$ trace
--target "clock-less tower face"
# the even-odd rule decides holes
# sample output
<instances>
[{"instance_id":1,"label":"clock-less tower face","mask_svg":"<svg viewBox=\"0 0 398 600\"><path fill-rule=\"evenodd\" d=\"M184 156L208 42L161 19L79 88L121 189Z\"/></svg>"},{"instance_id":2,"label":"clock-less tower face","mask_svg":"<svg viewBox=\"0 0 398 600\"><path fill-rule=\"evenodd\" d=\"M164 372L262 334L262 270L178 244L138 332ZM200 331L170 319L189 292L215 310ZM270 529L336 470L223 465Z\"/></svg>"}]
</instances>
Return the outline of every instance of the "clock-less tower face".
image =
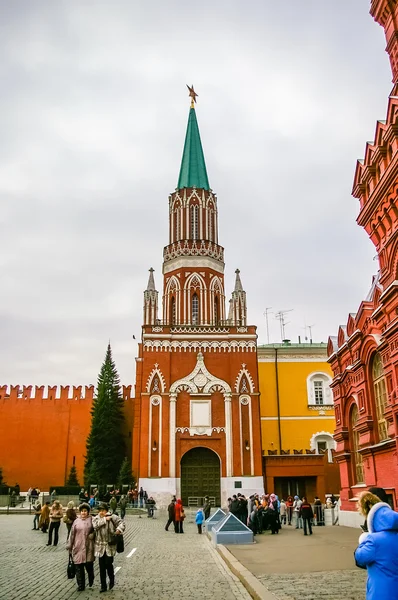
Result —
<instances>
[{"instance_id":1,"label":"clock-less tower face","mask_svg":"<svg viewBox=\"0 0 398 600\"><path fill-rule=\"evenodd\" d=\"M200 138L195 109L191 106L177 189L169 197L169 238L163 252L163 295L160 318L158 314L158 297L152 268L144 298L144 324L138 359L133 444L133 471L138 475L139 483L162 503L169 504L171 494L182 495L184 503L202 504L206 494L217 504L224 503L237 484L243 494L263 490L257 369L256 327L246 324L246 296L237 269L235 284L227 312L225 297L224 272L224 250L218 241L218 220L217 197L210 187Z\"/></svg>"}]
</instances>

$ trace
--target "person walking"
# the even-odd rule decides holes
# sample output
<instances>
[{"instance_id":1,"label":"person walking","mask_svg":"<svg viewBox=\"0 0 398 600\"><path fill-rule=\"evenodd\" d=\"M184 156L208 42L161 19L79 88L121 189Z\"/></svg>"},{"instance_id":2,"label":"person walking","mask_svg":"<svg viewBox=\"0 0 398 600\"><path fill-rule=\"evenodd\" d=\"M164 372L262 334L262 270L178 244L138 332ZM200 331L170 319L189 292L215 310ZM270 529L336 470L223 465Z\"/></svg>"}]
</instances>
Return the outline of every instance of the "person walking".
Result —
<instances>
[{"instance_id":1,"label":"person walking","mask_svg":"<svg viewBox=\"0 0 398 600\"><path fill-rule=\"evenodd\" d=\"M389 504L380 501L380 497L368 492L363 492L358 501L358 510L366 519L369 532L362 533L359 539L359 545L355 551L354 555L357 566L367 569L368 578L367 583L366 600L398 600L398 514L392 510Z\"/></svg>"},{"instance_id":2,"label":"person walking","mask_svg":"<svg viewBox=\"0 0 398 600\"><path fill-rule=\"evenodd\" d=\"M297 494L294 496L293 509L293 513L296 525L295 529L303 528L303 524L302 519L300 515L300 511L302 502Z\"/></svg>"},{"instance_id":3,"label":"person walking","mask_svg":"<svg viewBox=\"0 0 398 600\"><path fill-rule=\"evenodd\" d=\"M284 499L281 499L280 504L279 510L281 523L282 524L286 525L287 509L286 503L285 503Z\"/></svg>"},{"instance_id":4,"label":"person walking","mask_svg":"<svg viewBox=\"0 0 398 600\"><path fill-rule=\"evenodd\" d=\"M147 500L146 504L147 510L148 515L147 513L148 518L153 518L154 516L154 512L156 505L156 503L152 496L150 496Z\"/></svg>"},{"instance_id":5,"label":"person walking","mask_svg":"<svg viewBox=\"0 0 398 600\"><path fill-rule=\"evenodd\" d=\"M172 522L174 525L175 517L175 505L176 499L174 495L168 507L168 520L165 527L165 531L168 531L169 527Z\"/></svg>"},{"instance_id":6,"label":"person walking","mask_svg":"<svg viewBox=\"0 0 398 600\"><path fill-rule=\"evenodd\" d=\"M50 502L47 501L41 510L39 522L39 527L43 533L47 533L48 528L50 523Z\"/></svg>"},{"instance_id":7,"label":"person walking","mask_svg":"<svg viewBox=\"0 0 398 600\"><path fill-rule=\"evenodd\" d=\"M75 502L71 501L67 503L67 509L64 517L64 521L66 525L67 529L67 540L69 538L72 526L77 517L76 512L74 507L74 503Z\"/></svg>"},{"instance_id":8,"label":"person walking","mask_svg":"<svg viewBox=\"0 0 398 600\"><path fill-rule=\"evenodd\" d=\"M323 512L322 507L322 503L318 496L315 496L314 501L314 507L316 523L317 526L322 526L324 525Z\"/></svg>"},{"instance_id":9,"label":"person walking","mask_svg":"<svg viewBox=\"0 0 398 600\"><path fill-rule=\"evenodd\" d=\"M95 556L99 558L99 565L101 585L100 593L107 592L107 574L109 579L109 589L113 589L115 583L115 579L113 563L114 557L116 553L116 544L110 544L113 534L120 535L125 531L125 523L118 515L109 513L109 506L105 503L100 503L98 507L98 515L93 518L93 525L95 533Z\"/></svg>"},{"instance_id":10,"label":"person walking","mask_svg":"<svg viewBox=\"0 0 398 600\"><path fill-rule=\"evenodd\" d=\"M89 588L92 588L94 581L94 532L92 518L90 515L90 506L87 502L79 505L79 516L75 518L71 527L69 538L67 544L67 549L71 555L76 568L76 579L78 587L78 591L85 591L85 571L87 571Z\"/></svg>"},{"instance_id":11,"label":"person walking","mask_svg":"<svg viewBox=\"0 0 398 600\"><path fill-rule=\"evenodd\" d=\"M308 524L309 535L312 535L312 521L314 514L310 503L308 502L306 497L302 497L302 503L300 508L299 515L302 519L304 531L304 535L307 536L307 526Z\"/></svg>"},{"instance_id":12,"label":"person walking","mask_svg":"<svg viewBox=\"0 0 398 600\"><path fill-rule=\"evenodd\" d=\"M63 518L63 508L59 501L55 501L51 507L49 517L50 517L50 521L49 536L47 546L52 546L52 537L54 531L54 546L58 546L59 534L59 530L62 518Z\"/></svg>"},{"instance_id":13,"label":"person walking","mask_svg":"<svg viewBox=\"0 0 398 600\"><path fill-rule=\"evenodd\" d=\"M109 506L112 513L115 513L117 509L117 500L115 495L113 495L110 500Z\"/></svg>"},{"instance_id":14,"label":"person walking","mask_svg":"<svg viewBox=\"0 0 398 600\"><path fill-rule=\"evenodd\" d=\"M184 533L183 528L183 522L185 518L185 514L181 499L176 500L175 509L175 533Z\"/></svg>"},{"instance_id":15,"label":"person walking","mask_svg":"<svg viewBox=\"0 0 398 600\"><path fill-rule=\"evenodd\" d=\"M290 495L289 495L286 500L287 514L288 525L292 526L292 517L294 500L292 496Z\"/></svg>"},{"instance_id":16,"label":"person walking","mask_svg":"<svg viewBox=\"0 0 398 600\"><path fill-rule=\"evenodd\" d=\"M203 507L204 517L206 521L210 516L211 510L211 506L209 498L209 496L205 496L204 499L204 505Z\"/></svg>"},{"instance_id":17,"label":"person walking","mask_svg":"<svg viewBox=\"0 0 398 600\"><path fill-rule=\"evenodd\" d=\"M144 497L145 493L142 486L141 485L139 492L138 491L139 503L139 507L142 508L144 507Z\"/></svg>"},{"instance_id":18,"label":"person walking","mask_svg":"<svg viewBox=\"0 0 398 600\"><path fill-rule=\"evenodd\" d=\"M196 513L195 520L196 526L197 524L198 534L202 534L202 526L205 519L203 510L200 507Z\"/></svg>"},{"instance_id":19,"label":"person walking","mask_svg":"<svg viewBox=\"0 0 398 600\"><path fill-rule=\"evenodd\" d=\"M126 495L122 495L119 502L120 510L120 515L123 520L125 518L127 503L128 502L127 497Z\"/></svg>"},{"instance_id":20,"label":"person walking","mask_svg":"<svg viewBox=\"0 0 398 600\"><path fill-rule=\"evenodd\" d=\"M37 500L36 504L34 506L34 513L33 526L32 530L39 530L39 522L42 508L40 502Z\"/></svg>"},{"instance_id":21,"label":"person walking","mask_svg":"<svg viewBox=\"0 0 398 600\"><path fill-rule=\"evenodd\" d=\"M278 504L276 496L273 492L269 497L268 504L267 517L268 523L271 529L271 534L278 534L279 530L278 508Z\"/></svg>"}]
</instances>

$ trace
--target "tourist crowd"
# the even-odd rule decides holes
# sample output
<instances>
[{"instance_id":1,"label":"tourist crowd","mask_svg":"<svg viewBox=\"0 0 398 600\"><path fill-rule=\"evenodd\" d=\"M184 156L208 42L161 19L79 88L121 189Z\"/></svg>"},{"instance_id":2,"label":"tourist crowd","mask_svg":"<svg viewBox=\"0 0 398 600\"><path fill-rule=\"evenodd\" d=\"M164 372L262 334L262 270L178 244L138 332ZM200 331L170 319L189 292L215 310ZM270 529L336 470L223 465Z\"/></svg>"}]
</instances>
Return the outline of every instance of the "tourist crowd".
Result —
<instances>
[{"instance_id":1,"label":"tourist crowd","mask_svg":"<svg viewBox=\"0 0 398 600\"><path fill-rule=\"evenodd\" d=\"M99 561L99 566L101 587L100 592L107 592L107 576L109 581L109 589L113 589L115 582L113 560L117 551L122 551L123 542L117 538L122 535L125 529L124 517L125 509L121 517L116 513L117 501L113 495L116 505L112 503L115 510L105 502L99 502L97 506L98 512L97 516L91 516L92 506L86 502L82 502L76 510L73 500L69 502L65 512L59 501L55 500L52 504L48 501L41 506L40 501L36 500L34 507L33 529L48 534L47 546L57 546L59 541L59 531L61 523L65 523L67 530L67 546L70 556L70 564L76 577L78 591L85 591L85 572L87 572L89 588L92 588L94 581L94 571L93 564L96 557Z\"/></svg>"}]
</instances>

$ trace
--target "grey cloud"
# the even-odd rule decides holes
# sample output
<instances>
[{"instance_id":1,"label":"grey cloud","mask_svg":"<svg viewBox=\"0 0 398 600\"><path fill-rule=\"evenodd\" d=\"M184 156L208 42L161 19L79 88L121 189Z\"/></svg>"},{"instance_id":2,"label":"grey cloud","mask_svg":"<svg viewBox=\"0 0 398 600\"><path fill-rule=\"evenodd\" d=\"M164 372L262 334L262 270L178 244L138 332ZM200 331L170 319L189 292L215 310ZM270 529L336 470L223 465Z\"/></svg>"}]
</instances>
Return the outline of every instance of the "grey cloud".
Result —
<instances>
[{"instance_id":1,"label":"grey cloud","mask_svg":"<svg viewBox=\"0 0 398 600\"><path fill-rule=\"evenodd\" d=\"M210 182L219 197L220 241L226 250L226 285L228 295L233 287L235 269L238 265L248 297L250 321L259 325L259 340L265 342L264 308L293 308L286 331L293 340L303 333L304 321L314 325L314 339L326 340L360 303L376 269L373 246L355 223L359 203L350 196L356 158L363 156L366 140L372 138L377 119L384 119L391 82L383 32L368 15L368 5L360 0L330 3L326 0L255 1L151 2L69 0L39 1L17 0L0 6L0 76L2 83L0 133L0 219L2 246L0 257L1 292L0 297L1 383L94 383L110 337L123 383L133 383L136 345L131 336L140 337L142 298L150 266L154 266L157 288L162 289L161 266L162 250L168 239L168 195L176 186L188 113L185 83L194 83L199 94L197 111ZM279 340L278 323L270 316L272 339Z\"/></svg>"}]
</instances>

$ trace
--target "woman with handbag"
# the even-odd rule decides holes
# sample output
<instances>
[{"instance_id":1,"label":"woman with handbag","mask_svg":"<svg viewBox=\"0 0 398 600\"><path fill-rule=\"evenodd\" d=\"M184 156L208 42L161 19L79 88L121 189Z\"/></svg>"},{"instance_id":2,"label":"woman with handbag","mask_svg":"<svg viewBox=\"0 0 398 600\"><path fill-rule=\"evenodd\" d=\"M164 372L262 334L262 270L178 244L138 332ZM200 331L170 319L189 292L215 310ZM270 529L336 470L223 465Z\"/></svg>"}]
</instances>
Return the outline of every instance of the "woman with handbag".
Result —
<instances>
[{"instance_id":1,"label":"woman with handbag","mask_svg":"<svg viewBox=\"0 0 398 600\"><path fill-rule=\"evenodd\" d=\"M51 508L49 516L50 517L50 521L49 536L47 546L52 546L52 536L54 531L54 546L58 545L59 534L59 530L61 522L63 518L63 508L59 501L55 500Z\"/></svg>"},{"instance_id":2,"label":"woman with handbag","mask_svg":"<svg viewBox=\"0 0 398 600\"><path fill-rule=\"evenodd\" d=\"M109 513L109 508L106 503L101 502L98 507L98 514L93 520L93 525L95 533L95 556L99 558L99 564L101 584L100 593L107 591L107 574L109 579L109 589L113 589L115 582L113 563L113 559L117 550L117 536L121 536L125 529L124 521L118 515Z\"/></svg>"},{"instance_id":3,"label":"woman with handbag","mask_svg":"<svg viewBox=\"0 0 398 600\"><path fill-rule=\"evenodd\" d=\"M94 580L94 570L93 566L94 558L94 532L92 518L90 515L90 507L88 503L82 503L79 507L79 517L74 520L71 528L69 538L67 544L67 548L71 556L76 569L76 579L78 587L78 591L85 591L85 570L87 571L89 587L92 587Z\"/></svg>"},{"instance_id":4,"label":"woman with handbag","mask_svg":"<svg viewBox=\"0 0 398 600\"><path fill-rule=\"evenodd\" d=\"M67 506L67 509L65 514L63 520L66 525L67 529L67 540L69 539L70 533L73 523L76 519L77 517L76 512L74 506L74 502L70 501Z\"/></svg>"},{"instance_id":5,"label":"woman with handbag","mask_svg":"<svg viewBox=\"0 0 398 600\"><path fill-rule=\"evenodd\" d=\"M185 514L181 499L178 499L175 505L175 533L184 533L183 528L183 522L185 518Z\"/></svg>"}]
</instances>

